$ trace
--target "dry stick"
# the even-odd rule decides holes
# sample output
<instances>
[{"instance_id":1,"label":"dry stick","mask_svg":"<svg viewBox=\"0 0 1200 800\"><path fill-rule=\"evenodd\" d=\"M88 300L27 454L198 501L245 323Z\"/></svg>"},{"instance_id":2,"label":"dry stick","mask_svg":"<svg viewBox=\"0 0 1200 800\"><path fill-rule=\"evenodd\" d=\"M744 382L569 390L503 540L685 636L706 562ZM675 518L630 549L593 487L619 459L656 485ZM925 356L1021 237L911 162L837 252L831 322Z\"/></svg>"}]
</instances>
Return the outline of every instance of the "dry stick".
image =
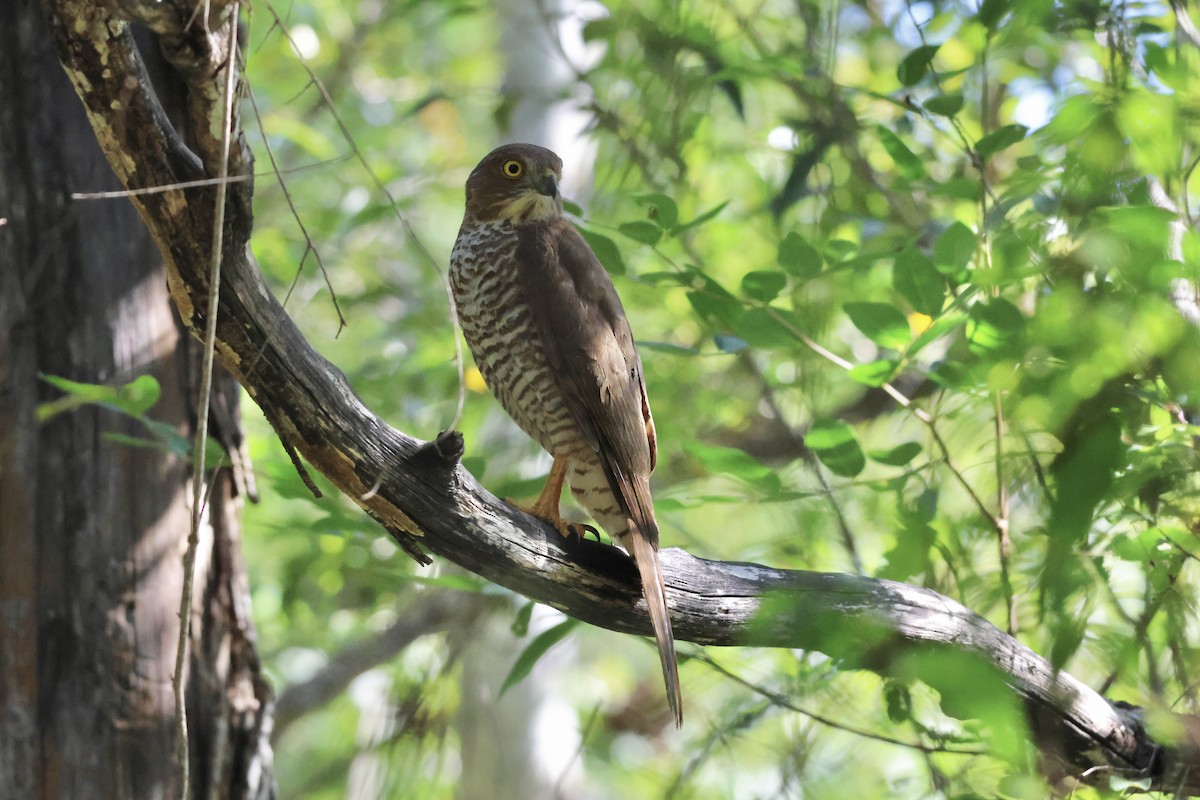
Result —
<instances>
[{"instance_id":1,"label":"dry stick","mask_svg":"<svg viewBox=\"0 0 1200 800\"><path fill-rule=\"evenodd\" d=\"M306 252L312 252L328 289L339 321L338 336L347 324L339 305L335 290L331 283L328 272L313 239L302 221L275 157L274 151L265 132L261 116L252 89L247 87L247 96L257 122L264 148L272 167L272 173L279 185L294 220L304 236L306 243ZM304 257L302 257L300 266L283 302L285 308L299 277L303 265Z\"/></svg>"},{"instance_id":2,"label":"dry stick","mask_svg":"<svg viewBox=\"0 0 1200 800\"><path fill-rule=\"evenodd\" d=\"M184 571L179 613L180 625L173 685L177 723L176 757L181 773L181 798L187 800L190 788L188 734L183 674L190 636L191 610L196 554L199 542L199 528L203 501L209 407L216 336L228 166L232 123L234 82L237 66L237 34L241 0L235 0L228 20L229 38L226 60L226 77L222 140L222 157L219 166L219 181L216 186L216 201L206 324L200 393L197 411L197 430L193 453L193 504L190 529L183 565Z\"/></svg>"},{"instance_id":3,"label":"dry stick","mask_svg":"<svg viewBox=\"0 0 1200 800\"><path fill-rule=\"evenodd\" d=\"M442 269L425 246L408 220L400 211L398 202L372 168L339 113L325 86L300 53L286 25L270 1L263 3L273 18L275 23L288 41L299 62L308 75L311 83L318 91L347 144L378 190L387 198L409 241L427 265L440 280L446 296L452 325L454 332L455 360L458 378L458 395L455 416L447 430L455 429L461 419L465 406L466 391L463 354L460 338L457 334L458 326L457 313L447 272Z\"/></svg>"},{"instance_id":4,"label":"dry stick","mask_svg":"<svg viewBox=\"0 0 1200 800\"><path fill-rule=\"evenodd\" d=\"M774 705L781 707L802 715L824 726L876 741L926 753L939 753L978 756L987 754L985 750L974 748L965 748L937 745L929 745L922 742L912 742L841 723L829 717L817 714L797 705L786 696L751 681L733 672L720 664L704 653L696 653L688 659L702 663L732 681L761 696Z\"/></svg>"},{"instance_id":5,"label":"dry stick","mask_svg":"<svg viewBox=\"0 0 1200 800\"><path fill-rule=\"evenodd\" d=\"M229 176L225 178L208 178L184 181L135 189L129 189L95 192L74 192L69 195L70 200L97 200L118 199L157 194L183 189L212 186L222 182L229 183L238 183L252 180L253 178L275 176L277 172L257 172L248 174ZM297 173L327 166L350 159L351 155L346 154L291 168L280 171L285 174Z\"/></svg>"}]
</instances>

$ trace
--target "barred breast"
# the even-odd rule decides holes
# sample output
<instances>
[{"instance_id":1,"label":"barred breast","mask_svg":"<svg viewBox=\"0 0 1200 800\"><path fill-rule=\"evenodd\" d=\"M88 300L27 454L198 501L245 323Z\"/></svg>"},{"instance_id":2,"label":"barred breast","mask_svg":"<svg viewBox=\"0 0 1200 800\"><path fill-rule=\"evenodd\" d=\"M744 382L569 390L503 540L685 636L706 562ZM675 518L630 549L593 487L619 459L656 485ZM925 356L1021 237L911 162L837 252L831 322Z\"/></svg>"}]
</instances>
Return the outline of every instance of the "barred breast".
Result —
<instances>
[{"instance_id":1,"label":"barred breast","mask_svg":"<svg viewBox=\"0 0 1200 800\"><path fill-rule=\"evenodd\" d=\"M512 224L504 221L475 224L464 222L452 252L450 278L458 315L468 346L485 381L506 411L522 429L550 453L575 452L583 442L566 406L541 346L539 334L519 284L517 266L513 263L518 238Z\"/></svg>"}]
</instances>

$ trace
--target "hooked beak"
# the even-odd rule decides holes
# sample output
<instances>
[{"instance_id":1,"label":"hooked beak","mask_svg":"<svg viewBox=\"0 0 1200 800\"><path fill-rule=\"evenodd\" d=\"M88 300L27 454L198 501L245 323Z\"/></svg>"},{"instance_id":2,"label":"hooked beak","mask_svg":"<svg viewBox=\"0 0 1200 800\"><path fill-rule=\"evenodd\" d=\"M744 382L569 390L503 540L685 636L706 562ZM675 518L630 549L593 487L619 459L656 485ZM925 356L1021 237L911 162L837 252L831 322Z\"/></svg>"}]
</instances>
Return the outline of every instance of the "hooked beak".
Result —
<instances>
[{"instance_id":1,"label":"hooked beak","mask_svg":"<svg viewBox=\"0 0 1200 800\"><path fill-rule=\"evenodd\" d=\"M557 179L553 173L548 173L543 179L536 184L535 188L538 193L548 197L554 198L558 196L559 189Z\"/></svg>"}]
</instances>

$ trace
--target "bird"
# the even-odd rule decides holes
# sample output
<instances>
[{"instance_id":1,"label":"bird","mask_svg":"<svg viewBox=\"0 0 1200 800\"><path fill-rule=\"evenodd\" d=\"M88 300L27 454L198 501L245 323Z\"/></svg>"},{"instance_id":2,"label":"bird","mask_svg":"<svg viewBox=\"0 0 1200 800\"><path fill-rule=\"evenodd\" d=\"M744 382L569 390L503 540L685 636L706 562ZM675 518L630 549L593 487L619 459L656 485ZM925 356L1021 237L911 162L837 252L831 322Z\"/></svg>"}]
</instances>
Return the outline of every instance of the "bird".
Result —
<instances>
[{"instance_id":1,"label":"bird","mask_svg":"<svg viewBox=\"0 0 1200 800\"><path fill-rule=\"evenodd\" d=\"M676 653L659 553L659 537L649 480L657 458L657 441L642 365L625 312L609 275L585 239L564 215L560 185L563 163L555 152L534 144L507 144L494 149L479 162L467 179L464 218L451 254L450 281L461 329L483 379L511 419L554 458L546 484L528 512L554 526L565 537L574 532L560 514L561 491L565 480L576 500L611 537L628 551L637 568L657 645L670 709L677 727L682 727L682 702Z\"/></svg>"}]
</instances>

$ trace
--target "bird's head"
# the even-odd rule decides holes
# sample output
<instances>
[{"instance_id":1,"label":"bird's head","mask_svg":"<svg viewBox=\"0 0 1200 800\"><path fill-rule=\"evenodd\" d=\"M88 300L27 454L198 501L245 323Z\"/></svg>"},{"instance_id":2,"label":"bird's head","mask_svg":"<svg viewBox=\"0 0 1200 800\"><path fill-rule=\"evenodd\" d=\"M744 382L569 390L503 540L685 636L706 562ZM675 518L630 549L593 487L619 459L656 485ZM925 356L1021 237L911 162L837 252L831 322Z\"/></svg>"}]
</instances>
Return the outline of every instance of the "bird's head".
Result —
<instances>
[{"instance_id":1,"label":"bird's head","mask_svg":"<svg viewBox=\"0 0 1200 800\"><path fill-rule=\"evenodd\" d=\"M506 220L517 224L557 218L562 215L562 200L559 190L563 162L555 153L545 148L530 144L508 144L497 148L482 159L469 176L466 186L466 215L479 222L488 222Z\"/></svg>"}]
</instances>

